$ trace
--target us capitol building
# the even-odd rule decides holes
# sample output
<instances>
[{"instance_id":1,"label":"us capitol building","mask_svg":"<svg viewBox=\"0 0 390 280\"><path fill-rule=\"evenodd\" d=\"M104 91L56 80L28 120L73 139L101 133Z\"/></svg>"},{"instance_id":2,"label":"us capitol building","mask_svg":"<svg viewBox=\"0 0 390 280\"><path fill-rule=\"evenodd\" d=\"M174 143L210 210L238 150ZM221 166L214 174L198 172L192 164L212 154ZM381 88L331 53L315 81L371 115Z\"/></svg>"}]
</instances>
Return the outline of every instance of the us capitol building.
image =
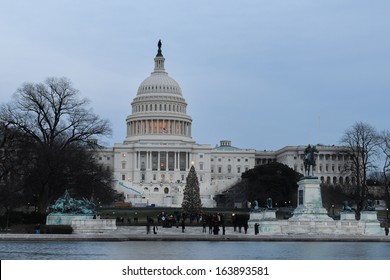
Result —
<instances>
[{"instance_id":1,"label":"us capitol building","mask_svg":"<svg viewBox=\"0 0 390 280\"><path fill-rule=\"evenodd\" d=\"M190 167L194 164L199 180L202 203L204 207L214 207L216 204L213 197L227 189L241 179L242 173L259 165L275 162L279 162L287 165L300 173L304 174L303 158L304 150L307 145L297 146L287 146L276 151L258 151L254 149L241 149L233 146L230 140L221 140L219 146L213 147L209 145L197 144L192 137L192 118L186 113L187 105L179 85L165 70L165 61L161 49L161 42L159 41L157 54L154 60L154 71L140 85L131 105L132 109L131 114L127 116L126 123L127 135L122 144L115 144L114 147L102 149L98 157L99 162L113 173L115 189L124 196L125 202L131 202L133 206L154 206L181 207L186 180ZM317 145L318 152L316 174L324 182L332 184L347 182L352 179L344 172L344 167L348 160L341 152L343 147Z\"/></svg>"}]
</instances>

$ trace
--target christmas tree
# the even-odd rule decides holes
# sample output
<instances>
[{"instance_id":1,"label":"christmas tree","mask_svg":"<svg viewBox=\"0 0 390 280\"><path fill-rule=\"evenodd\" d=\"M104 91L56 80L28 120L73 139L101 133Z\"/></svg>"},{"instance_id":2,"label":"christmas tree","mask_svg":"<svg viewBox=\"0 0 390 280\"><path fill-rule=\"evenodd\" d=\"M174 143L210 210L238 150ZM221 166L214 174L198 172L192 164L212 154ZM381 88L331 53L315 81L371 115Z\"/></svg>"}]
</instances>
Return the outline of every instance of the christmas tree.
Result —
<instances>
[{"instance_id":1,"label":"christmas tree","mask_svg":"<svg viewBox=\"0 0 390 280\"><path fill-rule=\"evenodd\" d=\"M194 166L192 166L187 177L186 181L186 185L184 191L184 195L182 205L183 213L187 214L188 215L196 215L201 213L201 208L202 208L200 196L200 191L198 178L195 170Z\"/></svg>"}]
</instances>

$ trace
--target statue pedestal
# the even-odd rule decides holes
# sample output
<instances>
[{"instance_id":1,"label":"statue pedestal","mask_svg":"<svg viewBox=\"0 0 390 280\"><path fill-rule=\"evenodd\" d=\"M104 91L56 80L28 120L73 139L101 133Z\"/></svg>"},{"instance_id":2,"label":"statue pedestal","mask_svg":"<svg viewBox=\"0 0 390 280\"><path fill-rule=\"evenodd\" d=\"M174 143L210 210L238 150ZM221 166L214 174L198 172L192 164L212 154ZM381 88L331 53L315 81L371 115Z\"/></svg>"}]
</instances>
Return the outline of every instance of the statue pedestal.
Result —
<instances>
[{"instance_id":1,"label":"statue pedestal","mask_svg":"<svg viewBox=\"0 0 390 280\"><path fill-rule=\"evenodd\" d=\"M383 235L385 230L381 228L379 220L377 218L377 211L362 211L360 214L360 218L359 223L364 229L364 234L367 235Z\"/></svg>"},{"instance_id":2,"label":"statue pedestal","mask_svg":"<svg viewBox=\"0 0 390 280\"><path fill-rule=\"evenodd\" d=\"M250 217L248 221L249 228L250 226L257 222L268 220L276 220L276 210L264 210L260 211L254 211L250 213Z\"/></svg>"},{"instance_id":3,"label":"statue pedestal","mask_svg":"<svg viewBox=\"0 0 390 280\"><path fill-rule=\"evenodd\" d=\"M250 213L250 217L248 221L248 228L250 229L254 229L256 224L258 225L259 230L259 234L280 234L281 232L281 227L280 223L276 219L276 210L272 209L267 209L265 210L252 212Z\"/></svg>"},{"instance_id":4,"label":"statue pedestal","mask_svg":"<svg viewBox=\"0 0 390 280\"><path fill-rule=\"evenodd\" d=\"M47 216L46 221L46 225L71 225L73 220L85 220L90 219L92 220L94 215L76 214L53 213L51 213Z\"/></svg>"},{"instance_id":5,"label":"statue pedestal","mask_svg":"<svg viewBox=\"0 0 390 280\"><path fill-rule=\"evenodd\" d=\"M322 200L320 186L320 182L317 177L306 177L298 182L299 187L298 190L298 205L289 221L313 221L311 220L320 221L333 221L333 219L328 216L328 213L322 204Z\"/></svg>"},{"instance_id":6,"label":"statue pedestal","mask_svg":"<svg viewBox=\"0 0 390 280\"><path fill-rule=\"evenodd\" d=\"M113 231L117 229L116 223L116 219L88 219L86 220L73 220L71 224L71 225L73 229L73 233L77 234L79 233L83 234L90 233L103 233Z\"/></svg>"},{"instance_id":7,"label":"statue pedestal","mask_svg":"<svg viewBox=\"0 0 390 280\"><path fill-rule=\"evenodd\" d=\"M356 220L355 212L344 211L340 213L340 220Z\"/></svg>"},{"instance_id":8,"label":"statue pedestal","mask_svg":"<svg viewBox=\"0 0 390 280\"><path fill-rule=\"evenodd\" d=\"M378 221L377 216L377 211L361 211L360 216L360 221Z\"/></svg>"}]
</instances>

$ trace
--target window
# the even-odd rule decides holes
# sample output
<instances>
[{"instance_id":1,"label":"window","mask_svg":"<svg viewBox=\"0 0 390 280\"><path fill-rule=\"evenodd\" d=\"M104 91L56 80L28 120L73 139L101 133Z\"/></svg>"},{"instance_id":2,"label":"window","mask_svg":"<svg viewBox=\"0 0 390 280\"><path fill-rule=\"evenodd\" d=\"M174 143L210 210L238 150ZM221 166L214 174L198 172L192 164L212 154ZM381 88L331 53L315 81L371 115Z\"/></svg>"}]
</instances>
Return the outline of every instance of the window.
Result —
<instances>
[{"instance_id":1,"label":"window","mask_svg":"<svg viewBox=\"0 0 390 280\"><path fill-rule=\"evenodd\" d=\"M124 178L126 177L125 174L122 174L121 177L122 177L122 181L123 181L127 180Z\"/></svg>"},{"instance_id":2,"label":"window","mask_svg":"<svg viewBox=\"0 0 390 280\"><path fill-rule=\"evenodd\" d=\"M160 170L165 171L166 169L166 152L160 152Z\"/></svg>"},{"instance_id":3,"label":"window","mask_svg":"<svg viewBox=\"0 0 390 280\"><path fill-rule=\"evenodd\" d=\"M218 167L218 173L222 173L222 167Z\"/></svg>"},{"instance_id":4,"label":"window","mask_svg":"<svg viewBox=\"0 0 390 280\"><path fill-rule=\"evenodd\" d=\"M126 162L122 162L122 169L126 169Z\"/></svg>"},{"instance_id":5,"label":"window","mask_svg":"<svg viewBox=\"0 0 390 280\"><path fill-rule=\"evenodd\" d=\"M203 163L199 163L199 170L203 170Z\"/></svg>"},{"instance_id":6,"label":"window","mask_svg":"<svg viewBox=\"0 0 390 280\"><path fill-rule=\"evenodd\" d=\"M237 167L237 173L241 173L241 168L239 167Z\"/></svg>"},{"instance_id":7,"label":"window","mask_svg":"<svg viewBox=\"0 0 390 280\"><path fill-rule=\"evenodd\" d=\"M152 170L156 171L158 168L158 152L152 152Z\"/></svg>"}]
</instances>

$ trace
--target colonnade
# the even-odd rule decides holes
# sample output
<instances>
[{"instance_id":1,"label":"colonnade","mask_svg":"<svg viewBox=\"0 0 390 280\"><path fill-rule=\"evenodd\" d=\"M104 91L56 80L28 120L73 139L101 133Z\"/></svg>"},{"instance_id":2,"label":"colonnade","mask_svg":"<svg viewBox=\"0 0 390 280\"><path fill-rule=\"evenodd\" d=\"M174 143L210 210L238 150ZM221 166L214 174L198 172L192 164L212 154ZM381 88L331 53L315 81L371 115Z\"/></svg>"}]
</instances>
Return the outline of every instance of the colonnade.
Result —
<instances>
[{"instance_id":1,"label":"colonnade","mask_svg":"<svg viewBox=\"0 0 390 280\"><path fill-rule=\"evenodd\" d=\"M158 171L185 171L189 169L191 165L191 159L192 157L190 152L164 151L137 151L134 160L135 160L134 165L137 169L143 171L147 170Z\"/></svg>"},{"instance_id":2,"label":"colonnade","mask_svg":"<svg viewBox=\"0 0 390 280\"><path fill-rule=\"evenodd\" d=\"M127 133L128 137L130 136L150 134L162 134L179 135L189 137L191 137L191 122L185 121L174 120L158 119L146 119L148 120L143 120L129 121L127 124Z\"/></svg>"}]
</instances>

